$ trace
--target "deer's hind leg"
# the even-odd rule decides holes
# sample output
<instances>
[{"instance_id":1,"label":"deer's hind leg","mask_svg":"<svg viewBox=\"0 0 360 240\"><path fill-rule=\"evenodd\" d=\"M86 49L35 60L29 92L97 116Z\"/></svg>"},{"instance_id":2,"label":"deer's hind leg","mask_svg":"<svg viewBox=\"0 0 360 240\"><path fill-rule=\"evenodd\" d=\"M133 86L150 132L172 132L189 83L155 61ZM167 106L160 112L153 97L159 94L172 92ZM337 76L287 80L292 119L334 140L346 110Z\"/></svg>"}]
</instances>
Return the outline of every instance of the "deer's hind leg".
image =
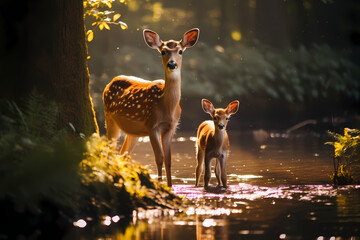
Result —
<instances>
[{"instance_id":1,"label":"deer's hind leg","mask_svg":"<svg viewBox=\"0 0 360 240\"><path fill-rule=\"evenodd\" d=\"M197 158L196 175L196 181L195 186L198 186L199 184L200 178L203 171L204 162L205 154L203 150L198 146L197 147Z\"/></svg>"},{"instance_id":2,"label":"deer's hind leg","mask_svg":"<svg viewBox=\"0 0 360 240\"><path fill-rule=\"evenodd\" d=\"M206 155L205 158L205 166L204 183L204 187L207 188L209 184L211 176L211 157L210 157Z\"/></svg>"},{"instance_id":3,"label":"deer's hind leg","mask_svg":"<svg viewBox=\"0 0 360 240\"><path fill-rule=\"evenodd\" d=\"M139 138L131 135L126 135L123 145L120 152L121 155L126 154L131 154Z\"/></svg>"},{"instance_id":4,"label":"deer's hind leg","mask_svg":"<svg viewBox=\"0 0 360 240\"><path fill-rule=\"evenodd\" d=\"M117 124L110 114L109 113L105 113L105 125L107 134L107 138L110 140L117 140L119 138L120 132L121 131Z\"/></svg>"}]
</instances>

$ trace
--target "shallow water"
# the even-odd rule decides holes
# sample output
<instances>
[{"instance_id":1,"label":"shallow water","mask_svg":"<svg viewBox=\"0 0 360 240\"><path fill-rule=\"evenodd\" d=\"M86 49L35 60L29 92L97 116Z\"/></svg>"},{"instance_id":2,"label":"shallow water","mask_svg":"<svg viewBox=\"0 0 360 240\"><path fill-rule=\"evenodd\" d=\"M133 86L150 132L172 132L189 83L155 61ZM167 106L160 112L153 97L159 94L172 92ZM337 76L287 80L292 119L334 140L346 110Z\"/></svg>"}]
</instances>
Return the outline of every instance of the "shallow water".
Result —
<instances>
[{"instance_id":1,"label":"shallow water","mask_svg":"<svg viewBox=\"0 0 360 240\"><path fill-rule=\"evenodd\" d=\"M134 214L133 224L124 229L117 228L115 223L90 236L84 233L75 232L75 236L87 235L86 239L231 239L360 239L360 186L351 186L335 188L330 185L329 175L332 171L331 148L323 144L325 140L315 134L306 134L292 135L260 132L260 136L256 133L230 133L231 151L227 164L228 182L229 186L227 190L215 188L216 178L212 177L211 182L214 186L207 191L202 187L195 187L195 140L192 133L178 133L174 140L172 147L173 158L172 163L173 191L182 196L194 206L183 212L175 212L171 210L162 211L158 209L147 211L140 210ZM135 148L134 158L151 169L154 177L157 177L156 167L150 143L144 137Z\"/></svg>"}]
</instances>

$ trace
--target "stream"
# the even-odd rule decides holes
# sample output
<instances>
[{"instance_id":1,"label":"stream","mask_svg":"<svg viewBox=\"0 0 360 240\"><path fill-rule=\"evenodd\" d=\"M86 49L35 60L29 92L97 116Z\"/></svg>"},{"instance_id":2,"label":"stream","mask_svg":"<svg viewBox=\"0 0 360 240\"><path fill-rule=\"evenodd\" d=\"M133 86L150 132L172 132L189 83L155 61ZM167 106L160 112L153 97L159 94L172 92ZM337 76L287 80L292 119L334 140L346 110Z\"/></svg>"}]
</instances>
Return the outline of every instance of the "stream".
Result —
<instances>
[{"instance_id":1,"label":"stream","mask_svg":"<svg viewBox=\"0 0 360 240\"><path fill-rule=\"evenodd\" d=\"M194 239L200 240L225 239L314 239L319 240L360 239L360 185L333 187L329 176L332 171L332 147L324 145L326 138L313 132L287 134L261 130L247 133L237 132L229 132L231 151L227 161L228 189L220 191L214 186L218 183L213 172L210 190L205 191L203 187L195 187L195 133L178 132L172 142L172 164L173 192L184 197L192 206L184 212L176 212L172 210L141 210L134 212L132 223L126 227L118 227L116 221L110 221L102 230L90 233L75 227L68 235L66 239L169 239L173 240ZM132 157L152 171L152 177L157 178L156 166L149 138L140 138Z\"/></svg>"}]
</instances>

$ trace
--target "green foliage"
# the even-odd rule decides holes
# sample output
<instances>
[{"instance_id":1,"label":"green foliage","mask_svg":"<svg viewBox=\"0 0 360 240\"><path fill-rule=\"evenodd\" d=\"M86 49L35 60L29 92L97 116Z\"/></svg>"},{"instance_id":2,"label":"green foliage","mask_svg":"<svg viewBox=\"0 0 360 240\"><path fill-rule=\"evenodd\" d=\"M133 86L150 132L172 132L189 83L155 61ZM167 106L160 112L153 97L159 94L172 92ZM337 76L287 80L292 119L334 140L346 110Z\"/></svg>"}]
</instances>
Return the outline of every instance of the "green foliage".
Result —
<instances>
[{"instance_id":1,"label":"green foliage","mask_svg":"<svg viewBox=\"0 0 360 240\"><path fill-rule=\"evenodd\" d=\"M101 30L105 29L110 30L110 25L116 25L120 26L120 28L124 30L128 28L126 23L117 20L122 16L118 13L115 13L115 11L105 10L103 9L111 9L112 5L115 0L83 0L84 11L84 15L85 19L90 19L93 29L98 28ZM93 30L91 29L87 31L87 41L90 42L93 40L94 34ZM122 4L126 4L126 0L119 0L116 1Z\"/></svg>"},{"instance_id":2,"label":"green foliage","mask_svg":"<svg viewBox=\"0 0 360 240\"><path fill-rule=\"evenodd\" d=\"M128 157L119 156L114 144L101 137L93 134L86 142L83 138L70 136L68 130L56 131L58 111L55 103L50 102L34 92L29 98L24 110L20 110L15 103L1 102L2 106L0 114L0 204L10 200L14 205L17 213L29 211L35 214L41 214L41 205L44 201L48 201L60 211L65 211L69 218L89 216L95 219L107 214L130 214L135 207L159 206L164 207L176 207L181 205L181 199L172 194L168 188L151 179L147 170ZM10 217L15 217L14 213L6 213Z\"/></svg>"},{"instance_id":3,"label":"green foliage","mask_svg":"<svg viewBox=\"0 0 360 240\"><path fill-rule=\"evenodd\" d=\"M0 187L0 199L7 198L12 198L18 210L23 211L26 207L32 209L36 209L40 200L45 199L49 199L56 203L64 202L65 203L71 202L68 198L67 193L74 191L80 186L80 179L77 173L78 165L81 159L84 148L77 142L70 141L65 131L55 131L58 118L58 108L54 102L50 102L35 92L33 92L28 100L24 111L20 110L15 103L7 102L2 102L3 107L0 116L0 180L2 183Z\"/></svg>"},{"instance_id":4,"label":"green foliage","mask_svg":"<svg viewBox=\"0 0 360 240\"><path fill-rule=\"evenodd\" d=\"M351 184L355 180L359 180L360 160L360 130L354 129L344 128L344 135L334 133L330 132L328 133L336 140L333 142L327 142L326 144L332 145L334 148L334 173L332 177L335 184Z\"/></svg>"},{"instance_id":5,"label":"green foliage","mask_svg":"<svg viewBox=\"0 0 360 240\"><path fill-rule=\"evenodd\" d=\"M98 197L92 201L98 206L113 206L112 211L118 212L131 211L136 206L156 205L165 207L180 206L181 202L179 198L170 193L170 189L151 179L148 170L127 156L120 156L117 151L115 142L110 142L103 137L93 134L86 143L87 150L84 155L85 157L80 164L80 174L82 178L82 183L89 189L96 190L89 197L94 194Z\"/></svg>"},{"instance_id":6,"label":"green foliage","mask_svg":"<svg viewBox=\"0 0 360 240\"><path fill-rule=\"evenodd\" d=\"M283 100L289 103L295 102L299 103L322 99L338 99L346 97L354 101L360 101L360 68L350 60L346 54L336 51L325 45L315 45L311 48L301 47L297 50L285 51L261 46L251 47L239 44L227 49L220 46L212 47L200 42L196 47L184 53L182 77L182 93L183 97L192 96L215 97L218 101L223 97L240 98L256 96L257 99L261 98L266 99L270 98ZM91 93L100 95L106 84L115 76L119 74L133 75L149 79L157 79L162 77L164 73L159 57L151 51L127 46L123 46L111 57L94 55L94 64L99 65L103 64L110 71L99 76L91 74ZM95 97L95 106L101 105L100 98Z\"/></svg>"}]
</instances>

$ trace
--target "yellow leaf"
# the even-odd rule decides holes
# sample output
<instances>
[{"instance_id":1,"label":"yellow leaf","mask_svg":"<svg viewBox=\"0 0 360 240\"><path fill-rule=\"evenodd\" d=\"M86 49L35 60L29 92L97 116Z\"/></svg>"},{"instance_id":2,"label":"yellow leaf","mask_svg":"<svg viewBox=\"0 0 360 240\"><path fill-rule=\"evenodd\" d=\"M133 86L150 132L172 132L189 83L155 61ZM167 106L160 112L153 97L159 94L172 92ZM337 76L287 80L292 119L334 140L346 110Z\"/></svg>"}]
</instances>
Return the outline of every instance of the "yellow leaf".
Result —
<instances>
[{"instance_id":1,"label":"yellow leaf","mask_svg":"<svg viewBox=\"0 0 360 240\"><path fill-rule=\"evenodd\" d=\"M121 29L125 30L129 28L128 27L127 24L121 21L119 22Z\"/></svg>"},{"instance_id":2,"label":"yellow leaf","mask_svg":"<svg viewBox=\"0 0 360 240\"><path fill-rule=\"evenodd\" d=\"M120 14L116 14L113 16L113 20L114 22L119 19L121 15Z\"/></svg>"},{"instance_id":3,"label":"yellow leaf","mask_svg":"<svg viewBox=\"0 0 360 240\"><path fill-rule=\"evenodd\" d=\"M104 27L104 25L103 24L105 23L100 23L99 28L101 31Z\"/></svg>"},{"instance_id":4,"label":"yellow leaf","mask_svg":"<svg viewBox=\"0 0 360 240\"><path fill-rule=\"evenodd\" d=\"M93 40L94 35L92 30L88 30L87 33L87 41L90 42Z\"/></svg>"},{"instance_id":5,"label":"yellow leaf","mask_svg":"<svg viewBox=\"0 0 360 240\"><path fill-rule=\"evenodd\" d=\"M97 24L97 22L93 22L92 25L93 26Z\"/></svg>"},{"instance_id":6,"label":"yellow leaf","mask_svg":"<svg viewBox=\"0 0 360 240\"><path fill-rule=\"evenodd\" d=\"M104 22L105 23L103 23L105 28L108 30L110 30L110 28L108 24Z\"/></svg>"},{"instance_id":7,"label":"yellow leaf","mask_svg":"<svg viewBox=\"0 0 360 240\"><path fill-rule=\"evenodd\" d=\"M112 8L112 6L111 2L108 2L106 3L109 8Z\"/></svg>"},{"instance_id":8,"label":"yellow leaf","mask_svg":"<svg viewBox=\"0 0 360 240\"><path fill-rule=\"evenodd\" d=\"M87 60L89 60L91 57L92 56L87 56Z\"/></svg>"}]
</instances>

